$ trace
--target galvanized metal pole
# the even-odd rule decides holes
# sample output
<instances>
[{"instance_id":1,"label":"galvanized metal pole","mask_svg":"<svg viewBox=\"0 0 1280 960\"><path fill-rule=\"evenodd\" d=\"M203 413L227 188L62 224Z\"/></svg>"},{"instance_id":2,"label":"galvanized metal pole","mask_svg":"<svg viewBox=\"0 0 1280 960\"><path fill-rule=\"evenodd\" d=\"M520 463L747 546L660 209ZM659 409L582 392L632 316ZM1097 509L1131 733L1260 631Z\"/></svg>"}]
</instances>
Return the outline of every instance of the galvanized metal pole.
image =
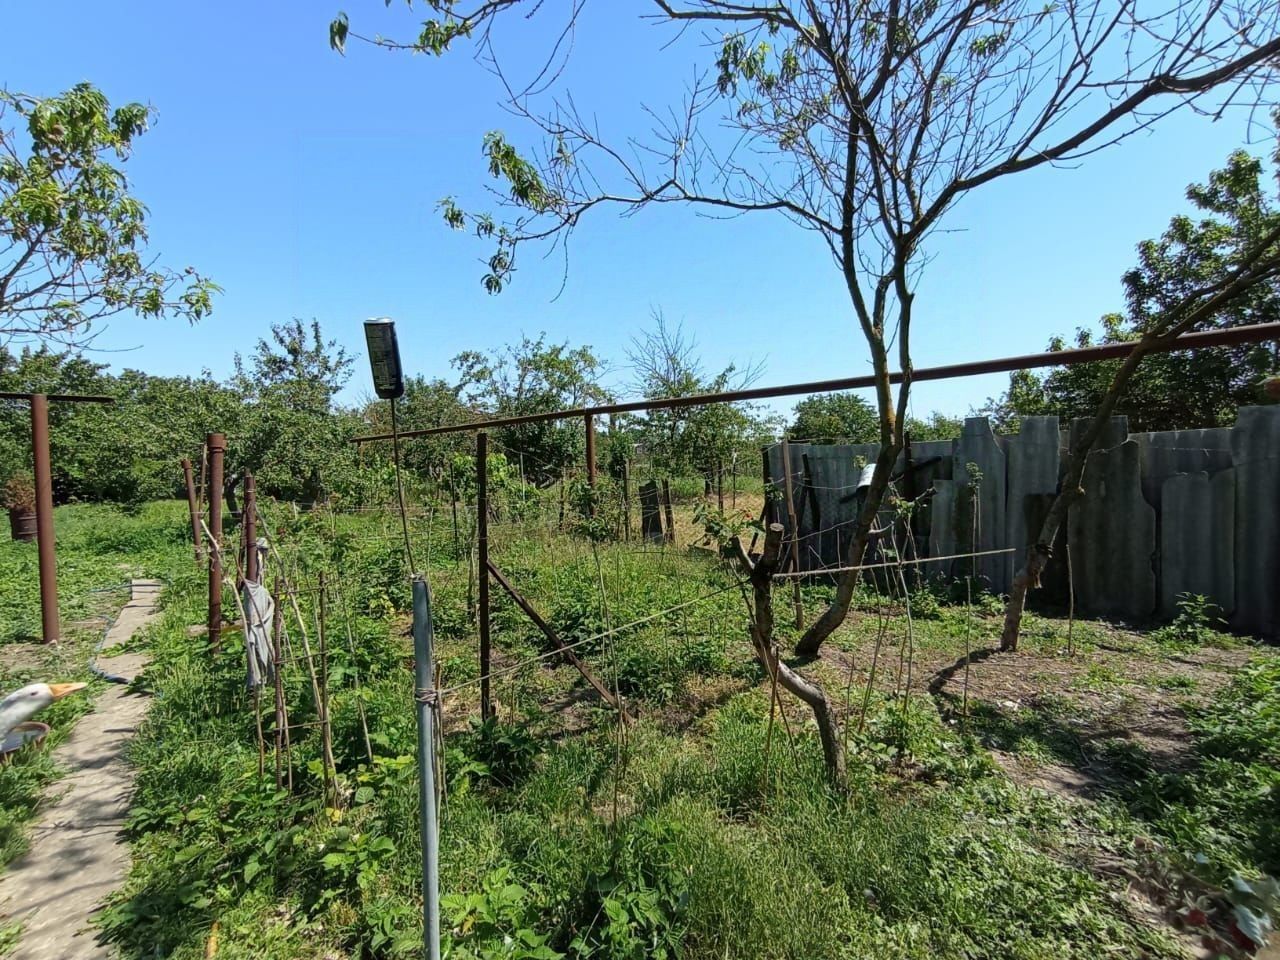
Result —
<instances>
[{"instance_id":1,"label":"galvanized metal pole","mask_svg":"<svg viewBox=\"0 0 1280 960\"><path fill-rule=\"evenodd\" d=\"M58 603L56 558L48 418L48 396L34 393L30 398L35 489L39 579L40 585L43 641L47 644L57 643L60 638Z\"/></svg>"},{"instance_id":2,"label":"galvanized metal pole","mask_svg":"<svg viewBox=\"0 0 1280 960\"><path fill-rule=\"evenodd\" d=\"M222 506L225 436L220 433L210 433L207 437L209 456L208 494L209 500L209 530L213 542L210 546L208 592L208 618L207 627L209 641L214 654L220 652L220 637L222 617Z\"/></svg>"},{"instance_id":3,"label":"galvanized metal pole","mask_svg":"<svg viewBox=\"0 0 1280 960\"><path fill-rule=\"evenodd\" d=\"M200 523L200 513L194 481L192 463L190 459L183 458L181 462L187 496L196 560L198 564L203 558L203 535Z\"/></svg>"},{"instance_id":4,"label":"galvanized metal pole","mask_svg":"<svg viewBox=\"0 0 1280 960\"><path fill-rule=\"evenodd\" d=\"M481 431L477 437L477 515L478 587L480 662L480 703L482 720L487 720L491 714L490 679L490 651L489 544L488 527L489 515L487 481L487 456L488 442L487 433Z\"/></svg>"},{"instance_id":5,"label":"galvanized metal pole","mask_svg":"<svg viewBox=\"0 0 1280 960\"><path fill-rule=\"evenodd\" d=\"M435 691L433 685L433 634L430 593L426 579L417 574L412 581L414 651L415 655L415 703L418 725L418 756L420 799L420 824L422 847L424 954L425 960L440 960L440 944L438 872L438 830L435 775Z\"/></svg>"}]
</instances>

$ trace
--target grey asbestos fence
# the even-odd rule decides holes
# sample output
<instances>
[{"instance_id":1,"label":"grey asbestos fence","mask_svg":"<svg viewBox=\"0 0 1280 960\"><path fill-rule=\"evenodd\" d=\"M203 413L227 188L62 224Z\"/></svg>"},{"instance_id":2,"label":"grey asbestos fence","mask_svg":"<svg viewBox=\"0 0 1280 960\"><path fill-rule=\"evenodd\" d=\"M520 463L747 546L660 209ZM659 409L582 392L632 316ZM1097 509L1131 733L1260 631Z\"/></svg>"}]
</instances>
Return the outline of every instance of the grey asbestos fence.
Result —
<instances>
[{"instance_id":1,"label":"grey asbestos fence","mask_svg":"<svg viewBox=\"0 0 1280 960\"><path fill-rule=\"evenodd\" d=\"M1203 594L1220 607L1236 630L1271 637L1280 636L1280 407L1243 407L1231 428L1129 434L1126 417L1112 418L1085 467L1085 496L1073 506L1037 599L1047 603L1066 602L1068 553L1077 612L1133 620L1174 616L1181 593ZM931 492L912 518L910 531L885 513L878 524L887 531L875 548L883 551L891 536L905 555L944 557L958 553L1015 547L1015 553L924 565L930 576L963 575L971 563L993 592L1006 593L1059 486L1070 438L1083 428L1084 420L1062 429L1056 417L1026 417L1017 435L996 436L986 417L968 418L958 439L917 443L897 461L895 473L897 491L909 500ZM879 448L874 444L820 445L795 443L789 445L798 531L788 530L802 570L839 566L860 504L858 481L863 465L873 463ZM764 450L771 487L783 490L782 446ZM788 510L776 497L768 504L772 521L788 525ZM969 492L972 469L981 474L976 502Z\"/></svg>"}]
</instances>

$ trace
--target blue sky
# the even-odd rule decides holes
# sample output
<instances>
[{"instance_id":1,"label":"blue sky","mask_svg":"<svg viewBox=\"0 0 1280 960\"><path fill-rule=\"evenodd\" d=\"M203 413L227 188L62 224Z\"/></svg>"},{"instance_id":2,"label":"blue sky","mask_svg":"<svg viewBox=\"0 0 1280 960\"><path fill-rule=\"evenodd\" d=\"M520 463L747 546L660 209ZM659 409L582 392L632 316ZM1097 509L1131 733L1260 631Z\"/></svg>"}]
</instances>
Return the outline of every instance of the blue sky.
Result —
<instances>
[{"instance_id":1,"label":"blue sky","mask_svg":"<svg viewBox=\"0 0 1280 960\"><path fill-rule=\"evenodd\" d=\"M150 207L153 248L172 266L194 265L225 288L212 317L192 329L179 321L116 320L97 342L104 361L166 374L230 371L235 351L247 352L274 320L315 317L328 333L362 356L361 320L374 314L397 317L406 368L429 375L447 375L449 359L463 349L495 347L525 333L589 344L614 363L612 380L620 395L632 396L623 352L656 308L697 336L708 367L749 358L766 362L761 384L857 375L870 369L840 278L819 240L770 215L715 222L671 206L623 220L609 211L588 219L572 239L567 285L560 294L564 262L526 254L510 289L495 298L481 288L483 244L445 228L433 208L442 195L478 198L486 181L479 148L484 132L501 128L518 138L522 127L500 108L498 83L463 50L439 60L352 46L344 59L328 50L327 24L343 3L356 30L410 34L413 15L375 0L202 4L9 0L0 47L0 84L42 96L89 79L116 101L139 100L153 104L159 117L127 166L135 191ZM1030 352L1120 306L1120 279L1139 240L1158 234L1172 213L1186 207L1182 192L1245 141L1243 117L1214 122L1185 114L1073 169L1045 169L983 189L954 210L916 300L916 366ZM665 32L637 24L638 5L588 4L566 79L584 109L623 129L643 101L661 104L688 74L687 47L662 51ZM1004 387L1004 376L917 385L913 410L962 413ZM499 42L518 59L553 25L545 18ZM362 358L346 399L364 393L367 374Z\"/></svg>"}]
</instances>

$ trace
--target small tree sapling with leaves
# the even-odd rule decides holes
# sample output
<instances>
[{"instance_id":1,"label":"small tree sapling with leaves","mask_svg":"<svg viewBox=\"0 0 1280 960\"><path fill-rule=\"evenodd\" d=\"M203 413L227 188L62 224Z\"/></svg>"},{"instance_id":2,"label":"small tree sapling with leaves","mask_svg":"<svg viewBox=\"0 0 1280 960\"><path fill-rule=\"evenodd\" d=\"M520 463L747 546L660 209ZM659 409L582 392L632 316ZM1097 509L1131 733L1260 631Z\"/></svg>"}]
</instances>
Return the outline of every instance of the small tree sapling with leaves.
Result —
<instances>
[{"instance_id":1,"label":"small tree sapling with leaves","mask_svg":"<svg viewBox=\"0 0 1280 960\"><path fill-rule=\"evenodd\" d=\"M400 41L358 33L343 14L330 25L330 44L340 52L352 38L389 48L441 55L461 38L472 38L511 94L506 105L538 138L533 150L523 151L501 131L486 134L482 149L507 215L467 210L452 197L441 202L444 220L495 244L482 283L496 293L511 279L521 249L547 241L566 241L584 217L607 207L633 215L651 205L684 204L715 215L775 214L818 236L831 256L871 360L880 443L875 468L833 601L800 638L797 652L812 656L848 615L868 539L902 444L911 380L914 309L918 277L928 258L927 241L964 197L992 183L1053 164L1080 161L1180 109L1218 110L1263 99L1280 51L1280 7L1270 0L1175 0L1161 5L1133 0L1006 0L875 0L858 4L837 0L739 2L735 0L652 0L647 18L671 29L661 40L696 58L707 48L685 43L684 31L706 27L709 51L680 103L646 106L645 133L616 138L564 88L568 39L586 3L568 5L545 62L527 83L507 73L511 61L492 44L495 25L554 15L540 0L481 0L467 8L451 0L425 0L429 16L414 39ZM903 375L895 394L891 376L895 363ZM637 22L635 40L654 27Z\"/></svg>"},{"instance_id":2,"label":"small tree sapling with leaves","mask_svg":"<svg viewBox=\"0 0 1280 960\"><path fill-rule=\"evenodd\" d=\"M189 267L179 270L162 267L147 253L147 209L130 191L120 164L128 158L135 140L146 131L152 111L139 102L111 109L103 93L83 82L58 96L43 98L0 90L0 338L26 337L78 344L89 340L94 322L129 310L148 317L176 315L194 322L209 314L218 287ZM8 126L16 120L24 129Z\"/></svg>"}]
</instances>

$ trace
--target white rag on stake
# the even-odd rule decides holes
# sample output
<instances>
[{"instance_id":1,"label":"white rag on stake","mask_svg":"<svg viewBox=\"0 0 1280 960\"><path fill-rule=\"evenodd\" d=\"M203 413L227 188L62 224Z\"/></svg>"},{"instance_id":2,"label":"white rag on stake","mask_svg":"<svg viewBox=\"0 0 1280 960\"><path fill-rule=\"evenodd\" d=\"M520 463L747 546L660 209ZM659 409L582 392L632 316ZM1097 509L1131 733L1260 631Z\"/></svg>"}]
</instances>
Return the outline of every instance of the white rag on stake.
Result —
<instances>
[{"instance_id":1,"label":"white rag on stake","mask_svg":"<svg viewBox=\"0 0 1280 960\"><path fill-rule=\"evenodd\" d=\"M246 623L244 631L247 659L247 689L251 691L258 689L268 682L274 682L273 628L275 601L262 583L245 579L242 588L242 607ZM259 539L255 547L258 553L258 569L262 571L267 547L265 539Z\"/></svg>"}]
</instances>

